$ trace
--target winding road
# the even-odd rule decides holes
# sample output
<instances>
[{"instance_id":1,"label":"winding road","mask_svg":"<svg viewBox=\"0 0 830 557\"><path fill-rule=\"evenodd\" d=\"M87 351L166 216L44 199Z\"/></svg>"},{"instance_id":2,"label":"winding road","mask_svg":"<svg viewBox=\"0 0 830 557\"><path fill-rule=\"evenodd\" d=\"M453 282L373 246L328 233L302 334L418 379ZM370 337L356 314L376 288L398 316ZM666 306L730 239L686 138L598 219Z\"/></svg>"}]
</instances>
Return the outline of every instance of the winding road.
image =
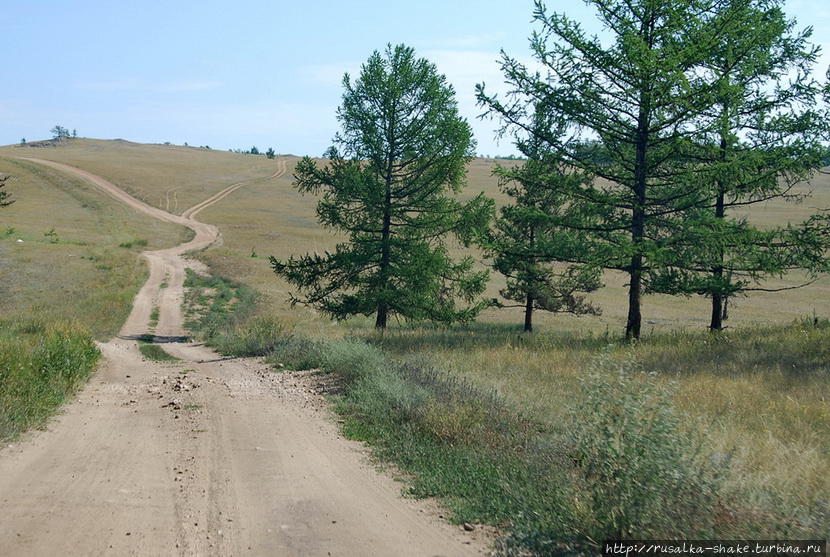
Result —
<instances>
[{"instance_id":1,"label":"winding road","mask_svg":"<svg viewBox=\"0 0 830 557\"><path fill-rule=\"evenodd\" d=\"M217 227L194 220L198 213L251 181L235 183L177 216L135 199L109 181L78 168L56 162L26 158L83 179L124 204L153 217L190 228L196 234L189 242L167 249L144 252L151 274L135 299L131 313L117 338L99 345L105 358L93 379L44 431L34 432L0 451L0 554L5 556L68 555L171 555L382 556L479 555L485 552L486 538L482 531L466 532L441 520L433 503L402 498L399 484L374 469L362 445L342 439L320 391L320 380L311 373L275 373L256 359L224 359L201 344L186 342L181 306L185 268L199 266L183 254L208 247L220 237ZM164 364L142 358L135 339L151 333L167 352L181 360ZM150 330L150 315L156 306L160 310L157 326ZM285 173L287 161L278 159L274 179Z\"/></svg>"}]
</instances>

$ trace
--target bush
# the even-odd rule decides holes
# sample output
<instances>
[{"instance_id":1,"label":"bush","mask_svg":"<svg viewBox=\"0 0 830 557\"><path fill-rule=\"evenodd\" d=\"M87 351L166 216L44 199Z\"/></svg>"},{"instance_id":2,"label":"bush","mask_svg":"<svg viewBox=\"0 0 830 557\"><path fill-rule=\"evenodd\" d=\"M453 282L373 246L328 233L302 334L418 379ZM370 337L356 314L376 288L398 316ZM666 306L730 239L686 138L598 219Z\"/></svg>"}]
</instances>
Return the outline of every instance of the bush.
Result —
<instances>
[{"instance_id":1,"label":"bush","mask_svg":"<svg viewBox=\"0 0 830 557\"><path fill-rule=\"evenodd\" d=\"M270 317L259 317L244 325L238 324L228 331L222 331L209 343L223 354L240 357L261 356L270 356L284 340L285 332L284 326L277 319Z\"/></svg>"},{"instance_id":2,"label":"bush","mask_svg":"<svg viewBox=\"0 0 830 557\"><path fill-rule=\"evenodd\" d=\"M368 376L377 374L389 363L381 350L360 340L354 339L345 339L339 341L328 343L323 351L322 366L327 372L335 373L343 377L348 381L352 382Z\"/></svg>"},{"instance_id":3,"label":"bush","mask_svg":"<svg viewBox=\"0 0 830 557\"><path fill-rule=\"evenodd\" d=\"M625 366L609 372L610 362L604 361L583 381L581 399L570 412L569 454L575 465L576 490L582 494L576 504L575 512L582 515L582 531L594 540L613 538L712 538L714 515L718 500L719 476L711 460L705 457L700 440L682 429L681 423L689 421L673 410L671 389L659 385L652 376L635 371Z\"/></svg>"}]
</instances>

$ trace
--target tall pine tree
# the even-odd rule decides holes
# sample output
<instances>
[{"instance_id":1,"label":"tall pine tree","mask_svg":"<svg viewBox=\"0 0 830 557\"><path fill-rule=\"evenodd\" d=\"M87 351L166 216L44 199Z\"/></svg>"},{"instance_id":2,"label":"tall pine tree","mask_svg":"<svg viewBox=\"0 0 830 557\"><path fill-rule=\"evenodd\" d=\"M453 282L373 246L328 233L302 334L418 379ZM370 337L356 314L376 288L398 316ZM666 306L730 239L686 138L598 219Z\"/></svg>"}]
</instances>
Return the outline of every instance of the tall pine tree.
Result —
<instances>
[{"instance_id":1,"label":"tall pine tree","mask_svg":"<svg viewBox=\"0 0 830 557\"><path fill-rule=\"evenodd\" d=\"M476 300L485 288L488 272L475 270L470 257L455 261L450 258L445 241L450 234L467 243L484 232L493 212L492 201L481 195L463 204L454 197L465 183L466 165L473 155L474 144L469 124L459 116L453 88L428 60L416 58L413 48L389 45L384 53L374 52L355 81L345 74L343 100L337 116L342 128L326 155L329 161L321 166L308 157L296 165L295 184L299 192L321 194L316 213L323 226L347 234L347 240L337 245L333 252L292 257L286 261L270 258L274 271L302 290L302 296L292 296L292 301L309 304L338 319L357 314L376 315L376 327L385 329L390 315L447 322L471 319L488 304Z\"/></svg>"},{"instance_id":2,"label":"tall pine tree","mask_svg":"<svg viewBox=\"0 0 830 557\"><path fill-rule=\"evenodd\" d=\"M695 137L706 131L698 128L700 116L711 103L713 84L696 71L706 59L709 50L718 40L719 29L711 23L711 14L721 8L724 0L588 0L611 35L610 41L587 35L577 23L560 14L548 14L542 2L537 0L534 19L542 28L531 37L532 52L546 74L535 72L504 54L502 69L513 93L505 100L489 94L481 84L477 90L480 103L504 121L506 129L520 129L542 138L550 152L592 179L551 184L570 203L577 206L561 224L585 235L587 242L582 263L622 271L628 275L628 314L625 332L627 338L639 338L642 323L641 298L654 271L664 269L672 257L665 244L683 227L683 209L699 204L701 195L689 176L699 171L689 156ZM549 111L549 117L567 127L564 134L547 134L534 129L535 112L540 105ZM596 157L593 149L585 149L593 141L599 141L603 158Z\"/></svg>"},{"instance_id":3,"label":"tall pine tree","mask_svg":"<svg viewBox=\"0 0 830 557\"><path fill-rule=\"evenodd\" d=\"M828 119L821 106L821 88L812 75L819 50L808 42L811 31L794 32L795 21L787 21L781 0L729 0L714 21L724 30L701 69L716 83L712 106L702 117L712 122L695 158L699 164L710 168L708 202L688 212L687 222L688 238L673 245L678 264L667 270L665 281L654 280L655 289L676 293L694 293L711 297L710 330L722 329L728 298L749 291L778 289L758 284L764 279L798 269L813 275L827 269L826 251L830 245L830 229L827 214L816 214L803 223L761 228L743 216L735 216L733 211L776 199L801 202L806 195L795 188L819 170L825 148L820 141L828 135Z\"/></svg>"}]
</instances>

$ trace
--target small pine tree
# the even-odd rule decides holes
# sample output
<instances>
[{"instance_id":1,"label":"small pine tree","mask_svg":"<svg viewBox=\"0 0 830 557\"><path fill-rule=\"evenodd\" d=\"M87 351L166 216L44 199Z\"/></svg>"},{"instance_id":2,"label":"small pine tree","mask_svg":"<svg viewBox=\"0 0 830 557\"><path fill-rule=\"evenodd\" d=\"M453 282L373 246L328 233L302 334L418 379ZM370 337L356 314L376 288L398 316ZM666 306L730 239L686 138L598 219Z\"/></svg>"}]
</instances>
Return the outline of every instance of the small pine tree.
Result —
<instances>
[{"instance_id":1,"label":"small pine tree","mask_svg":"<svg viewBox=\"0 0 830 557\"><path fill-rule=\"evenodd\" d=\"M266 152L266 157L269 159L274 159L275 157L275 152L273 148L269 147L267 151Z\"/></svg>"},{"instance_id":2,"label":"small pine tree","mask_svg":"<svg viewBox=\"0 0 830 557\"><path fill-rule=\"evenodd\" d=\"M254 146L250 149L249 154L256 155L260 155L260 152L256 146Z\"/></svg>"},{"instance_id":3,"label":"small pine tree","mask_svg":"<svg viewBox=\"0 0 830 557\"><path fill-rule=\"evenodd\" d=\"M573 208L566 203L557 184L567 181L583 181L584 177L571 169L563 161L545 155L544 145L533 133L526 138L517 140L517 147L528 159L526 163L509 168L498 166L494 173L499 177L501 190L512 199L513 203L503 207L485 246L486 254L493 258L493 268L506 277L506 287L499 292L503 298L520 303L516 306L499 305L503 307L524 307L524 332L532 332L533 311L538 309L556 313L589 314L600 315L599 308L586 301L584 295L601 287L601 270L595 266L554 263L578 260L576 252L583 248L579 235L560 226L563 221L574 219L569 213ZM542 113L538 111L536 127L548 125Z\"/></svg>"}]
</instances>

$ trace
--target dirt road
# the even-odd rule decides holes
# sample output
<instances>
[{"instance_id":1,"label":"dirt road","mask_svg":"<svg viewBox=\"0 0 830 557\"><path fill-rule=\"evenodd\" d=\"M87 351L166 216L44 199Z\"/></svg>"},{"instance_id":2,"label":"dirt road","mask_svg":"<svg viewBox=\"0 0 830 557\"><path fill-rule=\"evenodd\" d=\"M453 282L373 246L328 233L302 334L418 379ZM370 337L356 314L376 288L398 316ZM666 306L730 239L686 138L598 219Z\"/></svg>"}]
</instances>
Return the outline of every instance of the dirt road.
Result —
<instances>
[{"instance_id":1,"label":"dirt road","mask_svg":"<svg viewBox=\"0 0 830 557\"><path fill-rule=\"evenodd\" d=\"M154 333L159 342L180 340L184 335L181 307L185 267L195 265L182 254L211 245L219 235L216 227L193 220L199 211L245 185L238 182L178 216L147 205L103 179L79 169L50 161L27 159L78 176L125 204L154 217L191 228L196 236L187 244L144 254L150 263L150 278L138 294L131 313L118 338L100 346L104 356L102 367L78 396L44 431L26 435L20 442L0 449L0 555L207 555L340 556L477 555L485 552L481 531L467 533L439 519L433 504L401 498L399 484L374 470L361 446L341 438L311 373L275 373L253 359L224 359L198 343L167 342L162 347L181 361L162 364L141 358L134 337L149 333L150 312L157 306L161 312ZM278 161L277 177L286 171L286 161Z\"/></svg>"}]
</instances>

